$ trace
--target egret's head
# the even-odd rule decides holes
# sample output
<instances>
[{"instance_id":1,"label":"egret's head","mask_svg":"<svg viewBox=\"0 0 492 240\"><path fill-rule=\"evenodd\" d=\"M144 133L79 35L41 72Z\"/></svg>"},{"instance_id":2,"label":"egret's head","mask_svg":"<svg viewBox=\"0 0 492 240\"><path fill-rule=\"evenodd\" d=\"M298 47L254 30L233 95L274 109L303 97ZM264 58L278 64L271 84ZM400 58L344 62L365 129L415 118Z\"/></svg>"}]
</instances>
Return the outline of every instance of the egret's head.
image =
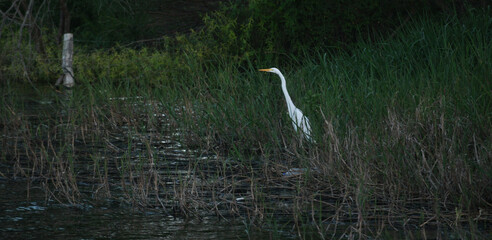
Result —
<instances>
[{"instance_id":1,"label":"egret's head","mask_svg":"<svg viewBox=\"0 0 492 240\"><path fill-rule=\"evenodd\" d=\"M280 75L281 75L281 72L276 68L270 68L266 69L259 69L259 71L270 72Z\"/></svg>"}]
</instances>

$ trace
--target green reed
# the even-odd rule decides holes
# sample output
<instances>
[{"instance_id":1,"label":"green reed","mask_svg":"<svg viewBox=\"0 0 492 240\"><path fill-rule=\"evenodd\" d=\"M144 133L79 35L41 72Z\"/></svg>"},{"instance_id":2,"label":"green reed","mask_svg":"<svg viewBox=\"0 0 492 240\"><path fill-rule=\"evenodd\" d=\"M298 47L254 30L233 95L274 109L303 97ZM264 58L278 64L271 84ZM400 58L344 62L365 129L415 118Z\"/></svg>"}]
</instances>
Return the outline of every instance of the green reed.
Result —
<instances>
[{"instance_id":1,"label":"green reed","mask_svg":"<svg viewBox=\"0 0 492 240\"><path fill-rule=\"evenodd\" d=\"M260 62L251 63L246 67L218 60L215 66L197 67L182 81L176 81L174 88L190 108L189 121L181 127L190 129L195 139L202 139L202 146L209 146L210 139L227 152L233 151L248 155L262 154L270 157L264 161L275 161L298 167L305 166L315 167L322 172L312 177L324 183L317 190L322 191L324 187L333 186L341 188L355 198L355 209L358 215L367 217L373 214L369 210L374 203L406 205L419 198L430 203L430 214L441 217L444 211L452 211L456 214L465 209L471 215L490 202L490 169L492 85L491 78L491 48L490 17L478 14L473 17L464 18L452 17L441 20L413 20L387 40L380 42L360 42L348 51L317 50L315 55L308 53L295 61L290 56L289 63L278 66ZM286 74L288 88L296 104L311 120L317 144L305 148L300 146L298 136L291 128L278 77L257 72L257 68L278 67ZM187 59L190 66L200 66L195 59ZM359 225L367 224L363 217L359 217ZM303 63L296 66L292 62ZM300 184L305 187L309 182Z\"/></svg>"}]
</instances>

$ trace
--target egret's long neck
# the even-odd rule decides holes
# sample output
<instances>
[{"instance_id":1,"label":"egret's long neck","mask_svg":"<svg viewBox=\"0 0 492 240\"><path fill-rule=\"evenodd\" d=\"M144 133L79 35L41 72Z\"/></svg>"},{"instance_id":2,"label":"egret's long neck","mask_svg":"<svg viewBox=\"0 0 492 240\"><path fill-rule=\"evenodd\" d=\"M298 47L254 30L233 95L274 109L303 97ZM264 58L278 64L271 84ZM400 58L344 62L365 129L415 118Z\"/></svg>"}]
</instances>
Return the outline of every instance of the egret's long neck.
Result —
<instances>
[{"instance_id":1,"label":"egret's long neck","mask_svg":"<svg viewBox=\"0 0 492 240\"><path fill-rule=\"evenodd\" d=\"M281 80L281 84L282 90L284 94L285 98L288 108L289 113L293 113L291 112L294 111L295 107L287 90L286 83L286 81L283 75L280 72L279 76Z\"/></svg>"}]
</instances>

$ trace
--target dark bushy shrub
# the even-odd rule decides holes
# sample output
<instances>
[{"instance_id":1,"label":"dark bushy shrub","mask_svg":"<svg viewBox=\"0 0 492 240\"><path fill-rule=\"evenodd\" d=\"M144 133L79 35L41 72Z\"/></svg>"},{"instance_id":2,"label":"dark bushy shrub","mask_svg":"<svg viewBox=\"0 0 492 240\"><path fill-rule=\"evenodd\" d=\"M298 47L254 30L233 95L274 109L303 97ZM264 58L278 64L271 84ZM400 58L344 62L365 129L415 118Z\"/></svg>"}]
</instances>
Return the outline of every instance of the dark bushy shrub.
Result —
<instances>
[{"instance_id":1,"label":"dark bushy shrub","mask_svg":"<svg viewBox=\"0 0 492 240\"><path fill-rule=\"evenodd\" d=\"M250 55L255 52L268 53L289 53L296 54L310 49L338 45L345 45L358 41L361 37L366 39L384 35L402 23L403 19L430 11L436 12L446 10L436 6L436 2L443 1L375 0L360 1L356 0L253 0L246 3L239 1L224 5L222 9L206 16L203 34L213 43L214 52L225 53L235 56ZM463 2L455 0L449 0L449 6L453 6L455 2Z\"/></svg>"}]
</instances>

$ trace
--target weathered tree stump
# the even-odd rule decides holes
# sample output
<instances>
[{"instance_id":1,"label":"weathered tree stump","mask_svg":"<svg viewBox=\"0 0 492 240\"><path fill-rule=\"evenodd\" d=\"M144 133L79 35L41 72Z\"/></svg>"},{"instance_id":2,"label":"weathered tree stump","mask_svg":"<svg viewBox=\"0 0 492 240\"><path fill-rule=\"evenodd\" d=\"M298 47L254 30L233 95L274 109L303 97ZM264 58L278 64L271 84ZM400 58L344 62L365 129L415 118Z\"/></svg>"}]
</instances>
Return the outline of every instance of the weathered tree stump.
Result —
<instances>
[{"instance_id":1,"label":"weathered tree stump","mask_svg":"<svg viewBox=\"0 0 492 240\"><path fill-rule=\"evenodd\" d=\"M62 63L63 75L57 80L56 85L60 85L63 81L64 86L69 88L73 87L75 83L74 80L74 75L72 66L73 58L73 34L71 33L67 33L63 35L63 44L62 59Z\"/></svg>"}]
</instances>

